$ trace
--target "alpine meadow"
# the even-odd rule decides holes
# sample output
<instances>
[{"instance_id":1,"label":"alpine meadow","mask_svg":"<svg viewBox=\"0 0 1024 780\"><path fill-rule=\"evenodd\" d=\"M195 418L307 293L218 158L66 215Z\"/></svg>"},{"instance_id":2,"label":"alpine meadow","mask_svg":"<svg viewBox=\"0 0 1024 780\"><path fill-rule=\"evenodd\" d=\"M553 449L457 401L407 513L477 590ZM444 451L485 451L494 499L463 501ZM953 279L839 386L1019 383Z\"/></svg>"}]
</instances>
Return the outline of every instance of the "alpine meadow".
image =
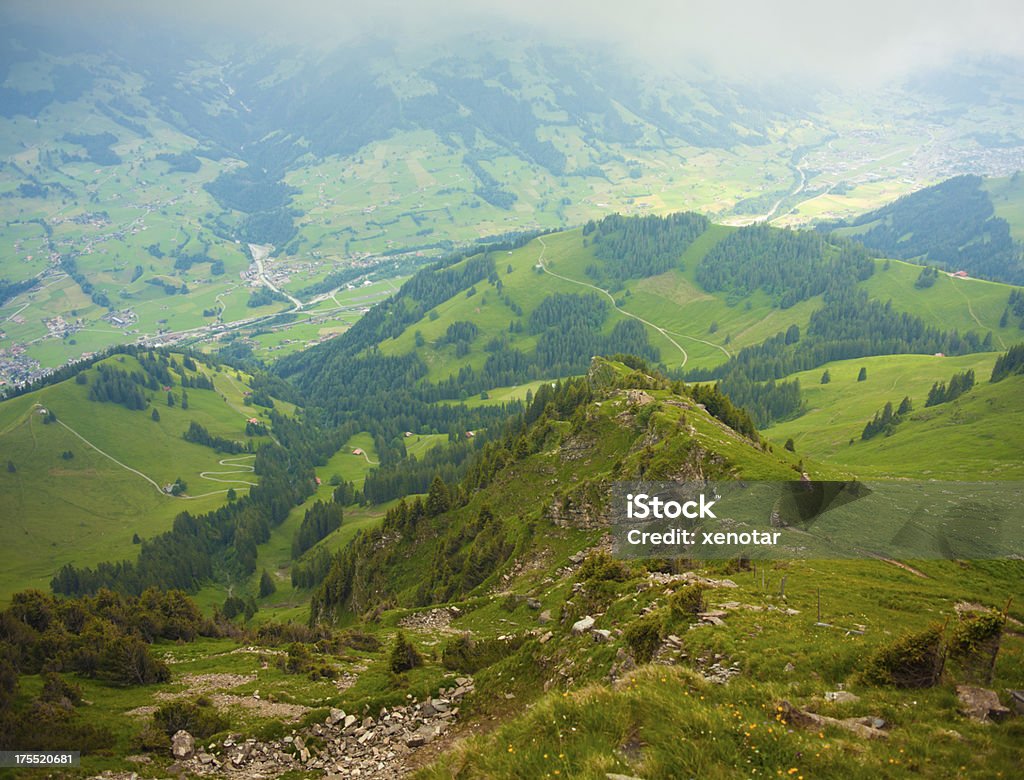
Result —
<instances>
[{"instance_id":1,"label":"alpine meadow","mask_svg":"<svg viewBox=\"0 0 1024 780\"><path fill-rule=\"evenodd\" d=\"M13 0L0 7L0 615L0 776L22 778L336 778L661 780L755 778L1014 778L1024 764L1024 30L1020 8L1000 0L967 9L931 4L741 4L728 10L683 3L330 3L33 3Z\"/></svg>"}]
</instances>

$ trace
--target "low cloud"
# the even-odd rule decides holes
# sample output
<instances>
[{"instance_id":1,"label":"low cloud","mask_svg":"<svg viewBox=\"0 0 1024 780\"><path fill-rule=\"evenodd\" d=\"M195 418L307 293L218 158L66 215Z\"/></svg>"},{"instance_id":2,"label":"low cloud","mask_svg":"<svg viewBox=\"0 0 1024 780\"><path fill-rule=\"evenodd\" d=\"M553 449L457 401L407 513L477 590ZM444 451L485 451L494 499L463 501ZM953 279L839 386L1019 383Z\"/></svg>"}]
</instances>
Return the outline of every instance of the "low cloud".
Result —
<instances>
[{"instance_id":1,"label":"low cloud","mask_svg":"<svg viewBox=\"0 0 1024 780\"><path fill-rule=\"evenodd\" d=\"M370 37L396 41L399 45L428 48L467 34L529 36L557 43L586 41L608 47L609 52L637 57L663 68L682 68L698 61L734 79L758 81L792 79L871 85L915 71L949 64L961 58L983 55L1024 57L1024 20L1018 0L992 0L967 4L953 0L861 0L857 3L827 4L796 0L716 4L701 2L554 0L414 2L410 0L380 0L376 3L300 0L284 3L261 0L218 2L187 0L164 7L119 0L76 2L25 3L8 1L5 9L44 26L71 19L131 23L220 40L237 35L324 48Z\"/></svg>"}]
</instances>

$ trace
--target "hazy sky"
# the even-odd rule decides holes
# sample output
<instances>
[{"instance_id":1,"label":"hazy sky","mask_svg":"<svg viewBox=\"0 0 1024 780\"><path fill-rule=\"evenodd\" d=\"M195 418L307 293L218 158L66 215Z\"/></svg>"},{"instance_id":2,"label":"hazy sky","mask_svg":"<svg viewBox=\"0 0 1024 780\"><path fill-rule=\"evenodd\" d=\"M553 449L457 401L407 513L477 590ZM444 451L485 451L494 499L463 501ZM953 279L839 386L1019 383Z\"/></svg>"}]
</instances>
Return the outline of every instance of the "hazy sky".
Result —
<instances>
[{"instance_id":1,"label":"hazy sky","mask_svg":"<svg viewBox=\"0 0 1024 780\"><path fill-rule=\"evenodd\" d=\"M1024 5L1020 0L992 0L969 3L959 0L859 0L839 4L793 0L710 2L647 0L448 0L444 2L393 0L361 2L314 0L184 0L171 4L121 0L25 2L21 0L0 0L8 9L16 5L45 25L47 14L56 12L66 17L70 8L95 18L114 14L162 24L175 23L219 35L230 29L296 41L339 41L373 34L427 45L444 37L480 29L503 32L532 27L555 41L581 39L601 42L665 66L698 59L734 77L763 79L799 75L866 83L945 63L961 55L997 54L1024 58Z\"/></svg>"}]
</instances>

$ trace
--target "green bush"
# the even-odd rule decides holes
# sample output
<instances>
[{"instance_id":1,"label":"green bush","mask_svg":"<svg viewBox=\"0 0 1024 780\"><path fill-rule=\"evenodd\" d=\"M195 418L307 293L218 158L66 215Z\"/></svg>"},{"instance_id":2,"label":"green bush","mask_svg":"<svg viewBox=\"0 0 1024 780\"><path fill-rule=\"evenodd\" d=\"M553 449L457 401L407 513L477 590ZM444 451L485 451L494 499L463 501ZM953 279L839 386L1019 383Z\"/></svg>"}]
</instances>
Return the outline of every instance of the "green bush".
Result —
<instances>
[{"instance_id":1,"label":"green bush","mask_svg":"<svg viewBox=\"0 0 1024 780\"><path fill-rule=\"evenodd\" d=\"M154 721L149 721L134 735L131 741L131 749L146 752L163 753L169 750L171 745L170 738L163 728Z\"/></svg>"},{"instance_id":2,"label":"green bush","mask_svg":"<svg viewBox=\"0 0 1024 780\"><path fill-rule=\"evenodd\" d=\"M630 571L624 563L613 558L604 551L590 554L583 562L577 576L577 581L614 581L621 582L630 578Z\"/></svg>"},{"instance_id":3,"label":"green bush","mask_svg":"<svg viewBox=\"0 0 1024 780\"><path fill-rule=\"evenodd\" d=\"M169 702L160 707L153 715L154 724L170 737L180 730L185 730L198 739L204 739L229 727L229 721L217 711L207 699L201 698L193 702L178 700Z\"/></svg>"},{"instance_id":4,"label":"green bush","mask_svg":"<svg viewBox=\"0 0 1024 780\"><path fill-rule=\"evenodd\" d=\"M961 615L959 620L952 629L947 644L947 653L949 660L955 664L962 677L968 681L980 684L990 684L1006 618L1004 614L994 611L984 612L969 612Z\"/></svg>"},{"instance_id":5,"label":"green bush","mask_svg":"<svg viewBox=\"0 0 1024 780\"><path fill-rule=\"evenodd\" d=\"M467 674L473 674L507 657L521 647L524 641L524 637L514 637L506 640L492 639L474 639L468 634L462 634L446 643L442 651L442 663L446 669Z\"/></svg>"},{"instance_id":6,"label":"green bush","mask_svg":"<svg viewBox=\"0 0 1024 780\"><path fill-rule=\"evenodd\" d=\"M653 657L661 641L662 635L662 624L659 616L652 614L643 617L630 624L623 633L623 638L630 648L635 659L641 663L649 662Z\"/></svg>"},{"instance_id":7,"label":"green bush","mask_svg":"<svg viewBox=\"0 0 1024 780\"><path fill-rule=\"evenodd\" d=\"M375 636L353 628L344 631L340 634L337 641L339 645L355 650L365 652L376 652L380 650L381 646L380 640Z\"/></svg>"},{"instance_id":8,"label":"green bush","mask_svg":"<svg viewBox=\"0 0 1024 780\"><path fill-rule=\"evenodd\" d=\"M860 675L864 682L874 685L888 685L904 688L918 688L931 687L937 683L942 673L945 658L942 626L936 624L921 632L907 634L893 642L877 649L868 659Z\"/></svg>"},{"instance_id":9,"label":"green bush","mask_svg":"<svg viewBox=\"0 0 1024 780\"><path fill-rule=\"evenodd\" d=\"M334 676L334 670L329 664L316 657L308 645L299 642L295 642L288 646L287 654L283 662L283 670L291 674L307 674L313 679L323 678L328 680Z\"/></svg>"},{"instance_id":10,"label":"green bush","mask_svg":"<svg viewBox=\"0 0 1024 780\"><path fill-rule=\"evenodd\" d=\"M675 623L687 622L704 610L704 588L701 584L686 585L673 593L669 600L671 620Z\"/></svg>"},{"instance_id":11,"label":"green bush","mask_svg":"<svg viewBox=\"0 0 1024 780\"><path fill-rule=\"evenodd\" d=\"M82 688L76 684L68 682L60 675L53 671L44 671L42 675L43 687L39 698L43 701L58 703L65 699L75 706L79 705L82 701Z\"/></svg>"},{"instance_id":12,"label":"green bush","mask_svg":"<svg viewBox=\"0 0 1024 780\"><path fill-rule=\"evenodd\" d=\"M389 663L391 671L398 674L423 665L423 659L415 646L406 639L403 632L399 631L396 636L395 644L392 650Z\"/></svg>"}]
</instances>

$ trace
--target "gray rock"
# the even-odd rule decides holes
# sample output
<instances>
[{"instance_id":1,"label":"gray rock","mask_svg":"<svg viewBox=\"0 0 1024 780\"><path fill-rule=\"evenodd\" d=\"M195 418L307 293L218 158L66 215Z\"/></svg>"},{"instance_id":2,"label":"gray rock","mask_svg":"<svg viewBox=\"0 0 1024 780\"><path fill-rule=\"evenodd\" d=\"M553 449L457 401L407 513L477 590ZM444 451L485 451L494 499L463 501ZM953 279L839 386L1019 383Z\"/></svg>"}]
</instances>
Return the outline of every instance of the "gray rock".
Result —
<instances>
[{"instance_id":1,"label":"gray rock","mask_svg":"<svg viewBox=\"0 0 1024 780\"><path fill-rule=\"evenodd\" d=\"M540 601L534 598L527 598L526 603L528 608L534 610L540 610L542 605Z\"/></svg>"},{"instance_id":2,"label":"gray rock","mask_svg":"<svg viewBox=\"0 0 1024 780\"><path fill-rule=\"evenodd\" d=\"M189 758L195 753L195 741L191 734L184 730L180 730L174 734L172 741L172 755L175 759L182 760Z\"/></svg>"},{"instance_id":3,"label":"gray rock","mask_svg":"<svg viewBox=\"0 0 1024 780\"><path fill-rule=\"evenodd\" d=\"M998 696L994 691L978 687L966 685L957 685L956 690L961 706L961 711L970 718L979 722L996 722L1004 720L1011 715L1011 711L1000 703Z\"/></svg>"},{"instance_id":4,"label":"gray rock","mask_svg":"<svg viewBox=\"0 0 1024 780\"><path fill-rule=\"evenodd\" d=\"M1018 714L1024 715L1024 690L1020 690L1006 689L1011 698L1011 704Z\"/></svg>"},{"instance_id":5,"label":"gray rock","mask_svg":"<svg viewBox=\"0 0 1024 780\"><path fill-rule=\"evenodd\" d=\"M831 691L825 693L825 700L840 704L853 703L860 701L860 697L848 691L841 690L839 691Z\"/></svg>"},{"instance_id":6,"label":"gray rock","mask_svg":"<svg viewBox=\"0 0 1024 780\"><path fill-rule=\"evenodd\" d=\"M591 629L595 623L595 619L588 615L587 616L579 620L574 623L571 630L573 634L581 634Z\"/></svg>"},{"instance_id":7,"label":"gray rock","mask_svg":"<svg viewBox=\"0 0 1024 780\"><path fill-rule=\"evenodd\" d=\"M198 755L198 759L202 764L207 765L212 764L214 760L214 756L208 753L204 752Z\"/></svg>"},{"instance_id":8,"label":"gray rock","mask_svg":"<svg viewBox=\"0 0 1024 780\"><path fill-rule=\"evenodd\" d=\"M598 629L594 629L592 633L596 642L606 642L610 641L611 631L607 630Z\"/></svg>"},{"instance_id":9,"label":"gray rock","mask_svg":"<svg viewBox=\"0 0 1024 780\"><path fill-rule=\"evenodd\" d=\"M325 722L328 725L332 726L343 720L346 716L344 710L333 708L331 708L330 713Z\"/></svg>"},{"instance_id":10,"label":"gray rock","mask_svg":"<svg viewBox=\"0 0 1024 780\"><path fill-rule=\"evenodd\" d=\"M550 610L543 610L538 616L538 620L541 624L545 624L551 622L552 618Z\"/></svg>"}]
</instances>

